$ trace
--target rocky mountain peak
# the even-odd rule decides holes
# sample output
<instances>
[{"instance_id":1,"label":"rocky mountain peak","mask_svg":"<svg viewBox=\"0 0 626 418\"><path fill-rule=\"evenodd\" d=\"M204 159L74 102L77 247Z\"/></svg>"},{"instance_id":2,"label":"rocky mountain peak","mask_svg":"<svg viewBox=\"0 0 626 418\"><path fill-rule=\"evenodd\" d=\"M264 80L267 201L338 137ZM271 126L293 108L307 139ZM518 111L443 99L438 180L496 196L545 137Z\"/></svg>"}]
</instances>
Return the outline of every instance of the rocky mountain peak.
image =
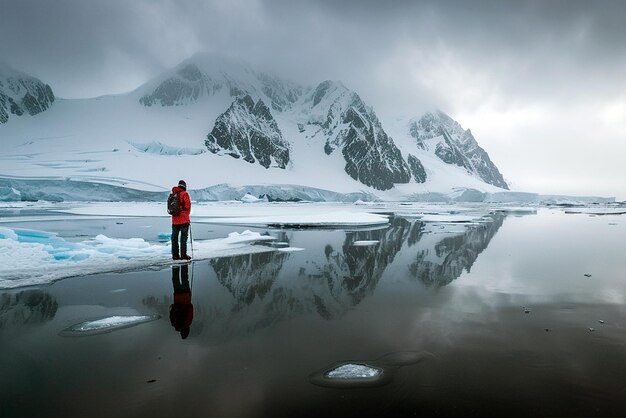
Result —
<instances>
[{"instance_id":1,"label":"rocky mountain peak","mask_svg":"<svg viewBox=\"0 0 626 418\"><path fill-rule=\"evenodd\" d=\"M35 115L46 110L53 104L55 97L50 86L38 79L21 72L14 70L5 64L0 63L0 123L7 123L10 115L21 116L24 114Z\"/></svg>"},{"instance_id":2,"label":"rocky mountain peak","mask_svg":"<svg viewBox=\"0 0 626 418\"><path fill-rule=\"evenodd\" d=\"M340 149L346 162L345 171L355 180L379 190L386 190L392 188L395 183L407 183L411 177L410 169L392 139L385 132L373 109L367 107L358 95L339 82L325 81L317 86L305 102L310 104L309 118L308 123L319 125L326 140L324 146L326 154L332 154L336 149Z\"/></svg>"},{"instance_id":3,"label":"rocky mountain peak","mask_svg":"<svg viewBox=\"0 0 626 418\"><path fill-rule=\"evenodd\" d=\"M205 143L208 150L215 154L226 154L236 158L240 158L250 163L259 162L263 167L268 168L274 163L278 167L284 169L289 162L290 147L288 142L284 140L281 132L270 110L260 98L256 103L250 95L245 95L236 98L229 108L217 118L213 129L207 136Z\"/></svg>"},{"instance_id":4,"label":"rocky mountain peak","mask_svg":"<svg viewBox=\"0 0 626 418\"><path fill-rule=\"evenodd\" d=\"M465 131L459 123L443 112L438 110L434 112L429 112L417 119L410 120L409 129L410 134L415 140L418 148L428 151L434 151L435 155L448 164L456 165L463 168L469 173L478 177L487 183L508 190L508 186L503 177L484 149L480 147L469 129ZM429 150L429 145L435 148Z\"/></svg>"}]
</instances>

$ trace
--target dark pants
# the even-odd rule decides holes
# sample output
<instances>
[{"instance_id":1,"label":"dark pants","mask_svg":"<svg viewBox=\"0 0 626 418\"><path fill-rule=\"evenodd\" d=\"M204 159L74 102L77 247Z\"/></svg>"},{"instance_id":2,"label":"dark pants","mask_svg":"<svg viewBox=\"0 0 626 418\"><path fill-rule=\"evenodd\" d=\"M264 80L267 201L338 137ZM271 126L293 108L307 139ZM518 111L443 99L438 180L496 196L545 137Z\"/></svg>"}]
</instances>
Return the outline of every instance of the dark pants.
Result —
<instances>
[{"instance_id":1,"label":"dark pants","mask_svg":"<svg viewBox=\"0 0 626 418\"><path fill-rule=\"evenodd\" d=\"M175 256L182 256L187 254L187 243L189 228L190 225L188 224L176 225L172 225L172 235L171 239L172 255ZM179 232L180 234L180 253L179 250Z\"/></svg>"},{"instance_id":2,"label":"dark pants","mask_svg":"<svg viewBox=\"0 0 626 418\"><path fill-rule=\"evenodd\" d=\"M190 292L190 287L188 270L188 266L187 264L180 266L172 266L172 279L174 294L185 292Z\"/></svg>"}]
</instances>

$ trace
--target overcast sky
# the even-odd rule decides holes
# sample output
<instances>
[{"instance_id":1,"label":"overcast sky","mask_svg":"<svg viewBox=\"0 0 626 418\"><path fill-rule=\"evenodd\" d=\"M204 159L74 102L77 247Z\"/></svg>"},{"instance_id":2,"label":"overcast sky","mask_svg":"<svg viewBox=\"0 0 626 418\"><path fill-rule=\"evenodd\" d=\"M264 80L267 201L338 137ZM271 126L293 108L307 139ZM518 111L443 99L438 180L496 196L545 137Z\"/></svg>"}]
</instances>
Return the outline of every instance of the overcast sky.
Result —
<instances>
[{"instance_id":1,"label":"overcast sky","mask_svg":"<svg viewBox=\"0 0 626 418\"><path fill-rule=\"evenodd\" d=\"M271 68L294 80L311 84L328 79L340 80L382 115L419 116L421 112L434 108L443 110L472 131L515 190L545 193L600 195L626 198L626 1L521 0L515 1L244 0L108 0L104 1L0 0L0 60L49 83L58 97L77 98L129 91L198 51L211 51L240 58L260 67Z\"/></svg>"}]
</instances>

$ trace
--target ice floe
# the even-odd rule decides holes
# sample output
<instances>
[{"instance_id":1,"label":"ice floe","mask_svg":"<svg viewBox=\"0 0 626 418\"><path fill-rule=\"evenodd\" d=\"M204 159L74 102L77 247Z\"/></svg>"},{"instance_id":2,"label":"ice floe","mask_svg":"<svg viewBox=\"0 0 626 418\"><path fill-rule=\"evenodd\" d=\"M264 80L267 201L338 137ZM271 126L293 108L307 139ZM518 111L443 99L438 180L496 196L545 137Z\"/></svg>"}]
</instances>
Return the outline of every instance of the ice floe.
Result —
<instances>
[{"instance_id":1,"label":"ice floe","mask_svg":"<svg viewBox=\"0 0 626 418\"><path fill-rule=\"evenodd\" d=\"M197 222L202 223L214 223L236 225L252 225L271 226L294 227L323 227L346 226L361 226L384 225L389 223L388 216L384 215L362 212L336 211L338 212L323 212L312 214L284 215L252 216L227 217L198 219Z\"/></svg>"},{"instance_id":2,"label":"ice floe","mask_svg":"<svg viewBox=\"0 0 626 418\"><path fill-rule=\"evenodd\" d=\"M595 208L585 207L583 208L576 208L568 209L564 210L564 213L569 214L577 214L600 215L621 215L626 214L626 207L605 207Z\"/></svg>"},{"instance_id":3,"label":"ice floe","mask_svg":"<svg viewBox=\"0 0 626 418\"><path fill-rule=\"evenodd\" d=\"M158 268L171 263L169 243L163 244L152 244L140 238L120 239L112 238L102 235L80 242L70 242L51 232L23 229L0 228L0 288L10 288L48 283L62 278L108 272L116 272L148 268ZM274 240L274 237L248 231L230 233L227 238L208 240L193 240L193 255L195 260L224 256L267 251L274 251L269 247L250 245L260 241Z\"/></svg>"}]
</instances>

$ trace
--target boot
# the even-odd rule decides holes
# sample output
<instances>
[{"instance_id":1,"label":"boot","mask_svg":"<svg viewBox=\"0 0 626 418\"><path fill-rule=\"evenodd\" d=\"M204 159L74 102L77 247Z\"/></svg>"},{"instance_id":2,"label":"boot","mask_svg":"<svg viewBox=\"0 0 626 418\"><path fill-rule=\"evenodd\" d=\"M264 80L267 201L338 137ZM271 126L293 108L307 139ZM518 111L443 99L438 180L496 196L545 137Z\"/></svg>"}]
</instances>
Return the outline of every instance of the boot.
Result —
<instances>
[{"instance_id":1,"label":"boot","mask_svg":"<svg viewBox=\"0 0 626 418\"><path fill-rule=\"evenodd\" d=\"M180 259L185 260L191 260L191 256L190 256L187 254L183 254L180 258Z\"/></svg>"}]
</instances>

